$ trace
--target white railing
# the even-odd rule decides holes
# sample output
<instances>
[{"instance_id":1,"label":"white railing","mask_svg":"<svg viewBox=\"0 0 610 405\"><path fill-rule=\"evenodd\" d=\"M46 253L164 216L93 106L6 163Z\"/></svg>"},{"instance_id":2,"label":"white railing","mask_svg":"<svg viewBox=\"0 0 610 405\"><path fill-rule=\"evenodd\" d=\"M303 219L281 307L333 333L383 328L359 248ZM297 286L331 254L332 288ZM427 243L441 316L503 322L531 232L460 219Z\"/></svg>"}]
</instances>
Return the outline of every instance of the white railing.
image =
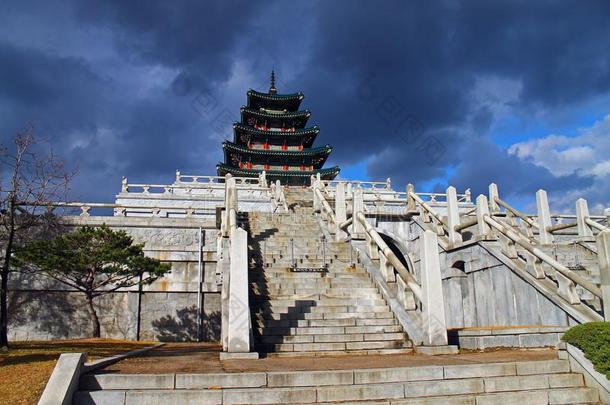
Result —
<instances>
[{"instance_id":1,"label":"white railing","mask_svg":"<svg viewBox=\"0 0 610 405\"><path fill-rule=\"evenodd\" d=\"M441 215L433 206L421 198L421 194L414 193L412 185L407 189L408 207L411 211L418 211L424 225L433 230L440 236L447 238L445 242L449 248L461 246L463 233L467 229L475 227L477 236L482 239L497 239L500 243L502 253L510 259L523 264L526 271L536 278L549 280L556 285L555 293L571 305L586 303L583 299L605 301L600 287L567 267L543 251L539 246L553 242L552 233L570 227L579 227L578 236L593 237L594 231L598 231L598 246L600 235L610 233L602 223L591 218L585 200L581 199L577 201L575 219L574 223L552 225L546 192L539 190L536 196L538 212L536 216L527 215L499 198L496 184L491 184L490 189L490 199L482 195L477 197L476 208L461 216L458 207L458 198L453 187L448 188L446 194L446 216ZM603 319L591 304L587 312L591 320ZM603 268L601 258L599 268ZM607 282L610 284L610 273Z\"/></svg>"},{"instance_id":2,"label":"white railing","mask_svg":"<svg viewBox=\"0 0 610 405\"><path fill-rule=\"evenodd\" d=\"M224 186L225 177L219 176L188 175L183 175L180 171L176 171L176 183L192 183L202 185L217 185ZM261 185L261 177L241 177L233 176L237 185L247 184L254 185Z\"/></svg>"},{"instance_id":3,"label":"white railing","mask_svg":"<svg viewBox=\"0 0 610 405\"><path fill-rule=\"evenodd\" d=\"M139 217L144 216L164 218L175 217L198 217L214 215L216 207L196 207L192 206L182 207L158 205L129 205L109 203L93 203L71 202L55 202L51 203L23 203L22 206L38 206L52 212L58 209L69 209L63 212L61 215L87 217L91 216L91 210L98 209L103 209L112 210L113 215L125 217L133 215ZM77 213L71 214L70 209L76 209Z\"/></svg>"},{"instance_id":4,"label":"white railing","mask_svg":"<svg viewBox=\"0 0 610 405\"><path fill-rule=\"evenodd\" d=\"M345 218L348 211L344 205L345 201L343 184L337 184L335 191L335 211L325 198L325 184L317 179L312 186L314 197L314 208L321 213L324 219L328 223L330 232L338 235L343 232L351 225L351 238L359 238L363 232L371 260L379 260L379 269L385 283L395 283L397 287L396 298L406 312L420 310L423 333L422 343L427 346L448 345L447 329L444 310L444 302L436 235L432 232L425 232L420 243L420 266L421 284L390 248L373 226L366 221L362 188L355 188L352 198L352 215L350 219ZM410 265L412 271L414 266ZM407 255L406 260L410 260Z\"/></svg>"}]
</instances>

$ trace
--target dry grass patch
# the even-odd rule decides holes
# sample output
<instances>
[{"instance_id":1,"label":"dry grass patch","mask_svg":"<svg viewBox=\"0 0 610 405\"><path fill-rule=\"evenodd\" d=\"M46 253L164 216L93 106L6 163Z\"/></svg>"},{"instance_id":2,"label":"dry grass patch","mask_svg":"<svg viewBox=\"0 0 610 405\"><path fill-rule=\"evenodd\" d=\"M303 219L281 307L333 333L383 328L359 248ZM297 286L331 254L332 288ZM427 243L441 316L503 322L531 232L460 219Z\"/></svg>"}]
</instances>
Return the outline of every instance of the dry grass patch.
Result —
<instances>
[{"instance_id":1,"label":"dry grass patch","mask_svg":"<svg viewBox=\"0 0 610 405\"><path fill-rule=\"evenodd\" d=\"M87 352L89 360L107 357L151 345L151 342L137 342L108 339L82 339L78 340L19 342L12 343L10 351L0 354L0 404L23 405L36 404L44 388L60 354L68 352Z\"/></svg>"}]
</instances>

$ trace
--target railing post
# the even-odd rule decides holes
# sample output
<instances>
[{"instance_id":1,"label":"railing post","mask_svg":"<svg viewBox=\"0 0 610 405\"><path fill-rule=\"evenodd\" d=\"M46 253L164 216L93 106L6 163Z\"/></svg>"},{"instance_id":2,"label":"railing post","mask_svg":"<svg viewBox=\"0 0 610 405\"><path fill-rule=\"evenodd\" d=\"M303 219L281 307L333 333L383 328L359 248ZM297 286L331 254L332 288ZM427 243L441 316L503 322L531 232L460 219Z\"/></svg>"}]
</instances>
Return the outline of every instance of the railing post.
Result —
<instances>
[{"instance_id":1,"label":"railing post","mask_svg":"<svg viewBox=\"0 0 610 405\"><path fill-rule=\"evenodd\" d=\"M250 316L248 300L248 257L247 232L241 228L237 228L231 235L230 258L230 280L228 310L229 314L228 321L228 352L233 353L242 353L250 351Z\"/></svg>"},{"instance_id":2,"label":"railing post","mask_svg":"<svg viewBox=\"0 0 610 405\"><path fill-rule=\"evenodd\" d=\"M353 192L352 185L349 181L346 186L346 201L352 201L353 199Z\"/></svg>"},{"instance_id":3,"label":"railing post","mask_svg":"<svg viewBox=\"0 0 610 405\"><path fill-rule=\"evenodd\" d=\"M335 220L337 225L341 224L346 221L347 217L345 195L345 182L338 182L335 189ZM345 237L345 232L337 227L336 240L339 240Z\"/></svg>"},{"instance_id":4,"label":"railing post","mask_svg":"<svg viewBox=\"0 0 610 405\"><path fill-rule=\"evenodd\" d=\"M416 204L415 200L411 195L411 193L414 193L414 185L410 183L406 186L407 200L407 211L415 211L416 209Z\"/></svg>"},{"instance_id":5,"label":"railing post","mask_svg":"<svg viewBox=\"0 0 610 405\"><path fill-rule=\"evenodd\" d=\"M476 209L477 225L478 235L488 235L491 230L488 224L486 222L484 217L489 215L489 208L488 201L486 196L481 194L476 199Z\"/></svg>"},{"instance_id":6,"label":"railing post","mask_svg":"<svg viewBox=\"0 0 610 405\"><path fill-rule=\"evenodd\" d=\"M322 203L319 198L316 192L316 190L321 188L321 183L319 180L315 179L314 181L312 191L313 189L313 207L315 212L321 212L322 207Z\"/></svg>"},{"instance_id":7,"label":"railing post","mask_svg":"<svg viewBox=\"0 0 610 405\"><path fill-rule=\"evenodd\" d=\"M128 192L128 182L127 177L123 176L121 182L121 192L126 193Z\"/></svg>"},{"instance_id":8,"label":"railing post","mask_svg":"<svg viewBox=\"0 0 610 405\"><path fill-rule=\"evenodd\" d=\"M499 194L497 185L495 183L491 183L489 186L489 206L491 215L495 214L495 213L499 212L499 207L496 201L495 202L495 198L499 198Z\"/></svg>"},{"instance_id":9,"label":"railing post","mask_svg":"<svg viewBox=\"0 0 610 405\"><path fill-rule=\"evenodd\" d=\"M469 188L465 190L465 202L469 202L468 203L472 202L472 198L471 189Z\"/></svg>"},{"instance_id":10,"label":"railing post","mask_svg":"<svg viewBox=\"0 0 610 405\"><path fill-rule=\"evenodd\" d=\"M383 276L386 283L392 283L396 282L396 278L393 267L383 252L378 252L379 265L380 271ZM375 250L377 250L377 245L373 242Z\"/></svg>"},{"instance_id":11,"label":"railing post","mask_svg":"<svg viewBox=\"0 0 610 405\"><path fill-rule=\"evenodd\" d=\"M538 237L540 244L553 244L553 237L551 233L546 228L552 225L550 211L547 194L545 190L540 189L536 193L537 215L538 233L539 231Z\"/></svg>"},{"instance_id":12,"label":"railing post","mask_svg":"<svg viewBox=\"0 0 610 405\"><path fill-rule=\"evenodd\" d=\"M422 235L420 241L420 272L422 292L422 302L424 334L424 346L439 346L448 344L447 330L445 316L444 299L438 250L438 245L437 234L427 229Z\"/></svg>"},{"instance_id":13,"label":"railing post","mask_svg":"<svg viewBox=\"0 0 610 405\"><path fill-rule=\"evenodd\" d=\"M586 220L589 216L588 204L586 200L580 197L576 202L576 215L578 234L581 237L589 237L593 236L592 228L587 224Z\"/></svg>"},{"instance_id":14,"label":"railing post","mask_svg":"<svg viewBox=\"0 0 610 405\"><path fill-rule=\"evenodd\" d=\"M454 244L462 241L462 237L460 233L455 230L455 226L459 225L460 221L459 216L459 210L457 197L457 193L455 187L451 186L446 189L447 207L447 225L449 229L449 243Z\"/></svg>"},{"instance_id":15,"label":"railing post","mask_svg":"<svg viewBox=\"0 0 610 405\"><path fill-rule=\"evenodd\" d=\"M335 217L338 224L342 223L346 221L347 217L346 211L345 190L345 182L338 182L336 186L335 193Z\"/></svg>"},{"instance_id":16,"label":"railing post","mask_svg":"<svg viewBox=\"0 0 610 405\"><path fill-rule=\"evenodd\" d=\"M597 246L601 288L602 292L602 302L605 321L610 321L610 229L603 230L597 236Z\"/></svg>"},{"instance_id":17,"label":"railing post","mask_svg":"<svg viewBox=\"0 0 610 405\"><path fill-rule=\"evenodd\" d=\"M604 211L604 215L606 216L606 221L607 227L609 227L610 229L610 208L606 208Z\"/></svg>"},{"instance_id":18,"label":"railing post","mask_svg":"<svg viewBox=\"0 0 610 405\"><path fill-rule=\"evenodd\" d=\"M266 171L263 170L260 175L259 180L260 186L267 189L268 185L266 177Z\"/></svg>"},{"instance_id":19,"label":"railing post","mask_svg":"<svg viewBox=\"0 0 610 405\"><path fill-rule=\"evenodd\" d=\"M352 210L352 215L353 219L352 224L352 239L363 239L364 233L364 228L363 224L358 221L356 217L357 213L361 211L364 215L364 209L363 192L362 188L358 187L353 191Z\"/></svg>"}]
</instances>

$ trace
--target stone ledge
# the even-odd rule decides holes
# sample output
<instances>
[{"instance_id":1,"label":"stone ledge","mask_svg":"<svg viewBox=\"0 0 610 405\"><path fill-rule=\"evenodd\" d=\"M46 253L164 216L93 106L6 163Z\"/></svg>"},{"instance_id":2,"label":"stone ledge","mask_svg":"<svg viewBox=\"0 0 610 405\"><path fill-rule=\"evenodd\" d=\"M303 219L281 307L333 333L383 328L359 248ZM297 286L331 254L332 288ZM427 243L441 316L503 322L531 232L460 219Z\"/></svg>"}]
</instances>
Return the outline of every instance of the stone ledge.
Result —
<instances>
[{"instance_id":1,"label":"stone ledge","mask_svg":"<svg viewBox=\"0 0 610 405\"><path fill-rule=\"evenodd\" d=\"M482 350L488 348L504 347L521 348L532 348L555 347L568 327L558 326L552 326L548 327L522 327L497 329L493 328L483 328L459 330L450 332L458 342L460 348L474 350Z\"/></svg>"},{"instance_id":2,"label":"stone ledge","mask_svg":"<svg viewBox=\"0 0 610 405\"><path fill-rule=\"evenodd\" d=\"M249 359L258 359L260 355L256 352L231 353L228 352L221 352L220 355L220 361L227 360Z\"/></svg>"},{"instance_id":3,"label":"stone ledge","mask_svg":"<svg viewBox=\"0 0 610 405\"><path fill-rule=\"evenodd\" d=\"M441 355L458 354L459 350L457 345L442 345L440 346L415 346L414 349L415 352L427 355Z\"/></svg>"}]
</instances>

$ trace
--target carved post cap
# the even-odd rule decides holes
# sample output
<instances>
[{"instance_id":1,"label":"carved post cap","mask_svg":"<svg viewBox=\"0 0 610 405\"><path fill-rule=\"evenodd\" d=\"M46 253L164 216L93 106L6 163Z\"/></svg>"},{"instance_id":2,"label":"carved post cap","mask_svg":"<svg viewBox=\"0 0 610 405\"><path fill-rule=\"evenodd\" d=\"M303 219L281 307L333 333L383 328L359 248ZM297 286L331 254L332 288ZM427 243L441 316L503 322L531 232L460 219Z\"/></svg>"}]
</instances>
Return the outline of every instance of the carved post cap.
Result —
<instances>
[{"instance_id":1,"label":"carved post cap","mask_svg":"<svg viewBox=\"0 0 610 405\"><path fill-rule=\"evenodd\" d=\"M176 182L179 182L181 177L181 173L180 170L176 170Z\"/></svg>"}]
</instances>

